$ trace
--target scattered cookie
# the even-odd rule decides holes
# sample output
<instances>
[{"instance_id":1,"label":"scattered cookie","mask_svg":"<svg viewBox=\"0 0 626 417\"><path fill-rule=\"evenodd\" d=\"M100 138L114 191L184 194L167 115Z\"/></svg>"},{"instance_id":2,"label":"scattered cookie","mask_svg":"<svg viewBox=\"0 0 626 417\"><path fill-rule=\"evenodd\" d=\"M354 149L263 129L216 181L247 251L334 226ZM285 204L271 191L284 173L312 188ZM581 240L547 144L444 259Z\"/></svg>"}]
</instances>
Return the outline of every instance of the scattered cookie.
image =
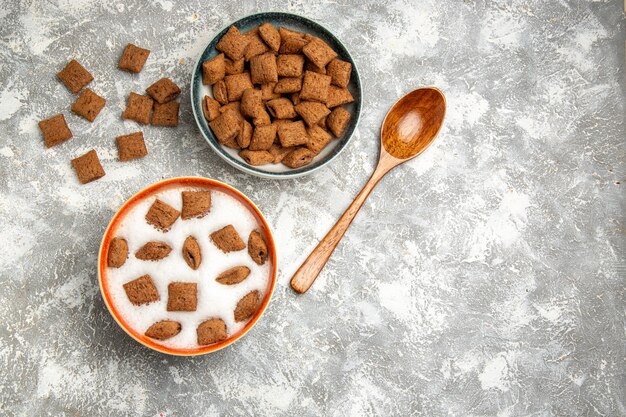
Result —
<instances>
[{"instance_id":1,"label":"scattered cookie","mask_svg":"<svg viewBox=\"0 0 626 417\"><path fill-rule=\"evenodd\" d=\"M258 231L255 230L250 233L248 241L248 250L249 254L255 263L259 265L263 265L267 258L268 254L267 245L263 237Z\"/></svg>"},{"instance_id":2,"label":"scattered cookie","mask_svg":"<svg viewBox=\"0 0 626 417\"><path fill-rule=\"evenodd\" d=\"M249 268L245 266L238 266L229 269L221 273L216 279L217 282L224 285L232 285L237 284L241 282L247 278L251 272Z\"/></svg>"},{"instance_id":3,"label":"scattered cookie","mask_svg":"<svg viewBox=\"0 0 626 417\"><path fill-rule=\"evenodd\" d=\"M158 292L151 277L148 275L144 275L123 285L123 287L131 303L135 305L141 305L160 300Z\"/></svg>"},{"instance_id":4,"label":"scattered cookie","mask_svg":"<svg viewBox=\"0 0 626 417\"><path fill-rule=\"evenodd\" d=\"M98 95L88 88L86 88L74 103L71 108L72 112L82 117L91 122L93 122L105 105L106 104L106 100Z\"/></svg>"},{"instance_id":5,"label":"scattered cookie","mask_svg":"<svg viewBox=\"0 0 626 417\"><path fill-rule=\"evenodd\" d=\"M178 118L180 102L171 101L163 104L155 103L154 106L154 111L153 111L151 124L154 126L161 126L174 127L178 126Z\"/></svg>"},{"instance_id":6,"label":"scattered cookie","mask_svg":"<svg viewBox=\"0 0 626 417\"><path fill-rule=\"evenodd\" d=\"M192 236L188 236L185 240L183 245L182 252L183 257L186 262L191 269L197 270L201 264L202 258L200 247L196 239Z\"/></svg>"},{"instance_id":7,"label":"scattered cookie","mask_svg":"<svg viewBox=\"0 0 626 417\"><path fill-rule=\"evenodd\" d=\"M171 79L164 77L154 83L145 90L157 103L162 104L174 100L180 94L181 90Z\"/></svg>"},{"instance_id":8,"label":"scattered cookie","mask_svg":"<svg viewBox=\"0 0 626 417\"><path fill-rule=\"evenodd\" d=\"M211 206L211 195L210 191L181 191L182 199L182 211L181 218L184 220L202 217L209 213Z\"/></svg>"},{"instance_id":9,"label":"scattered cookie","mask_svg":"<svg viewBox=\"0 0 626 417\"><path fill-rule=\"evenodd\" d=\"M80 182L84 184L94 181L104 176L105 172L98 158L96 151L92 149L85 154L72 160L71 163L77 175Z\"/></svg>"},{"instance_id":10,"label":"scattered cookie","mask_svg":"<svg viewBox=\"0 0 626 417\"><path fill-rule=\"evenodd\" d=\"M239 235L236 230L232 225L228 225L221 229L210 234L210 236L215 245L222 251L226 253L233 251L239 251L245 249L246 245Z\"/></svg>"},{"instance_id":11,"label":"scattered cookie","mask_svg":"<svg viewBox=\"0 0 626 417\"><path fill-rule=\"evenodd\" d=\"M73 59L57 74L58 77L69 90L74 94L78 93L81 89L89 84L94 78L80 63Z\"/></svg>"},{"instance_id":12,"label":"scattered cookie","mask_svg":"<svg viewBox=\"0 0 626 417\"><path fill-rule=\"evenodd\" d=\"M63 114L59 114L48 119L40 121L38 125L43 135L45 145L49 148L62 143L70 139L73 135L66 122Z\"/></svg>"},{"instance_id":13,"label":"scattered cookie","mask_svg":"<svg viewBox=\"0 0 626 417\"><path fill-rule=\"evenodd\" d=\"M118 153L120 161L126 161L141 158L147 155L147 151L144 140L143 133L141 132L136 132L126 135L118 136L116 139L118 149Z\"/></svg>"},{"instance_id":14,"label":"scattered cookie","mask_svg":"<svg viewBox=\"0 0 626 417\"><path fill-rule=\"evenodd\" d=\"M168 285L168 294L167 311L195 311L197 308L197 284L188 282L173 282Z\"/></svg>"},{"instance_id":15,"label":"scattered cookie","mask_svg":"<svg viewBox=\"0 0 626 417\"><path fill-rule=\"evenodd\" d=\"M146 336L154 339L161 340L165 340L175 336L181 332L182 328L181 323L175 321L169 320L164 320L155 323L148 328L145 333Z\"/></svg>"},{"instance_id":16,"label":"scattered cookie","mask_svg":"<svg viewBox=\"0 0 626 417\"><path fill-rule=\"evenodd\" d=\"M168 256L172 249L167 243L159 241L150 241L145 244L139 249L136 251L135 256L137 259L144 260L155 261L160 260Z\"/></svg>"},{"instance_id":17,"label":"scattered cookie","mask_svg":"<svg viewBox=\"0 0 626 417\"><path fill-rule=\"evenodd\" d=\"M107 266L115 268L119 268L125 263L128 256L128 245L126 240L122 238L118 237L114 237L110 242L107 257Z\"/></svg>"},{"instance_id":18,"label":"scattered cookie","mask_svg":"<svg viewBox=\"0 0 626 417\"><path fill-rule=\"evenodd\" d=\"M142 69L149 56L150 52L149 50L141 48L129 43L126 47L122 55L118 64L118 67L123 70L134 73L139 73Z\"/></svg>"},{"instance_id":19,"label":"scattered cookie","mask_svg":"<svg viewBox=\"0 0 626 417\"><path fill-rule=\"evenodd\" d=\"M208 345L216 343L227 339L227 335L226 326L223 320L215 318L203 322L198 326L197 331L197 343L200 345Z\"/></svg>"},{"instance_id":20,"label":"scattered cookie","mask_svg":"<svg viewBox=\"0 0 626 417\"><path fill-rule=\"evenodd\" d=\"M244 321L248 319L253 316L257 309L258 304L260 300L260 296L258 291L252 291L244 296L237 304L234 314L235 321L238 322Z\"/></svg>"},{"instance_id":21,"label":"scattered cookie","mask_svg":"<svg viewBox=\"0 0 626 417\"><path fill-rule=\"evenodd\" d=\"M147 125L150 121L150 113L152 109L154 101L151 97L131 92L128 98L126 108L122 115L122 118L128 120L133 120L139 123Z\"/></svg>"},{"instance_id":22,"label":"scattered cookie","mask_svg":"<svg viewBox=\"0 0 626 417\"><path fill-rule=\"evenodd\" d=\"M167 232L178 218L180 214L180 212L171 206L158 199L153 203L145 216L146 221L162 231Z\"/></svg>"}]
</instances>

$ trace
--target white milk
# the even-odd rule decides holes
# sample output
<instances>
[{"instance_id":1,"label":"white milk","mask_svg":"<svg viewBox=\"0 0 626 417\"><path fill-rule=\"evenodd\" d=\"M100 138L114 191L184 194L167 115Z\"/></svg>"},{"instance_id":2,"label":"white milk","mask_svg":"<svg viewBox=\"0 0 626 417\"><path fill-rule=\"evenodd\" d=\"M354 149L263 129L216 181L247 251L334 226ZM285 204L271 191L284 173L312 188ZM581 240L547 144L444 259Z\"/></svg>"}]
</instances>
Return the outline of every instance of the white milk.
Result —
<instances>
[{"instance_id":1,"label":"white milk","mask_svg":"<svg viewBox=\"0 0 626 417\"><path fill-rule=\"evenodd\" d=\"M270 263L269 259L260 267L251 258L246 249L236 252L224 253L215 246L208 235L227 225L232 224L246 244L251 231L261 228L252 213L236 199L222 192L211 189L211 210L205 217L185 220L177 219L168 232L162 232L146 222L145 216L150 207L157 198L180 211L182 207L181 191L206 190L202 188L172 186L149 196L131 208L112 235L126 239L130 255L121 268L107 268L108 279L104 284L108 290L115 308L133 330L142 335L153 324L162 320L173 320L181 323L182 329L179 334L169 339L155 342L171 348L189 349L198 347L196 330L198 325L209 318L221 318L226 324L228 336L236 335L247 322L234 322L234 311L238 301L250 291L258 290L262 301L266 293L270 272ZM170 312L166 310L168 296L167 287L170 282L197 282L197 310L193 312ZM160 301L138 306L131 304L122 285L146 274L150 275L160 295ZM135 258L135 252L148 241L164 241L173 249L167 257L158 261L145 261ZM181 255L184 240L190 235L196 238L201 249L202 261L198 270L192 270ZM234 266L247 266L251 272L245 280L235 285L223 285L216 282L215 278L224 271Z\"/></svg>"}]
</instances>

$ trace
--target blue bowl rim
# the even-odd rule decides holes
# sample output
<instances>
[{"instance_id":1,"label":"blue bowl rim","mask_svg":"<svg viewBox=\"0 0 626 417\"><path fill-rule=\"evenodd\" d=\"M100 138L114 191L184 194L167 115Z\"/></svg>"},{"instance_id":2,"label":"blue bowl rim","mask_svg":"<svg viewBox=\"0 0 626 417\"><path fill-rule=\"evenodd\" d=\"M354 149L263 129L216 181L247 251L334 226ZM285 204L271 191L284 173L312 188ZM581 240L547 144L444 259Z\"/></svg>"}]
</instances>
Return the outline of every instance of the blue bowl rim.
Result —
<instances>
[{"instance_id":1,"label":"blue bowl rim","mask_svg":"<svg viewBox=\"0 0 626 417\"><path fill-rule=\"evenodd\" d=\"M246 15L223 27L204 48L197 58L191 74L190 85L190 96L192 111L200 133L217 154L229 164L242 171L259 177L275 179L287 179L299 177L313 172L325 166L335 159L347 146L352 139L360 121L360 116L362 108L362 86L358 69L356 63L343 42L324 26L304 16L292 13L269 11ZM282 172L270 172L248 164L234 157L224 150L222 145L216 139L210 129L203 129L200 118L204 118L201 106L195 94L195 88L194 81L200 70L201 61L207 50L219 38L233 25L237 26L241 23L251 19L269 16L269 20L284 17L292 19L302 19L322 33L336 42L342 49L340 56L349 61L352 65L351 82L354 82L359 97L354 103L353 120L352 124L331 153L322 160L312 165L307 165L303 167Z\"/></svg>"}]
</instances>

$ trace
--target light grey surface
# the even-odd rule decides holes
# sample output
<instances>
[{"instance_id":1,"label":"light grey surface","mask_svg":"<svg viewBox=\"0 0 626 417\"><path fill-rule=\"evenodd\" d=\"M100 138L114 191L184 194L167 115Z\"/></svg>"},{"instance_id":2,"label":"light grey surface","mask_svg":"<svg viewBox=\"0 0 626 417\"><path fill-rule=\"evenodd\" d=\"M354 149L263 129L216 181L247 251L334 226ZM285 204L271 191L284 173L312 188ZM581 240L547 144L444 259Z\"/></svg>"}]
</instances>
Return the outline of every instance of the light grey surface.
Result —
<instances>
[{"instance_id":1,"label":"light grey surface","mask_svg":"<svg viewBox=\"0 0 626 417\"><path fill-rule=\"evenodd\" d=\"M622 2L544 1L321 2L289 1L201 2L139 1L100 4L92 0L14 2L5 0L1 6L0 80L0 318L0 414L12 416L141 415L151 416L230 415L333 416L625 416L625 140L624 26ZM101 235L115 210L135 191L164 177L199 174L227 182L249 195L264 211L276 235L281 263L278 287L266 315L246 338L219 353L191 359L162 356L137 344L116 325L103 305L96 283L96 255ZM220 27L245 14L271 9L298 12L323 23L347 44L359 66L364 87L364 113L353 143L331 166L308 177L285 182L258 179L236 171L211 152L193 124L187 93L191 66L198 53ZM309 294L298 297L287 287L291 275L365 182L376 160L379 124L394 99L417 86L434 84L446 92L450 110L439 141L420 158L390 173L374 192ZM128 91L140 91L164 74L183 86L181 125L176 129L144 127L150 155L142 161L118 163L113 138L138 126L119 120ZM96 77L91 87L109 101L93 125L68 113L73 97L54 77L71 56L80 60ZM77 183L68 160L93 147L101 154L107 177L84 187ZM43 147L36 121L63 111L76 137L49 151ZM144 71L138 76L117 71L116 61L127 41L153 50Z\"/></svg>"}]
</instances>

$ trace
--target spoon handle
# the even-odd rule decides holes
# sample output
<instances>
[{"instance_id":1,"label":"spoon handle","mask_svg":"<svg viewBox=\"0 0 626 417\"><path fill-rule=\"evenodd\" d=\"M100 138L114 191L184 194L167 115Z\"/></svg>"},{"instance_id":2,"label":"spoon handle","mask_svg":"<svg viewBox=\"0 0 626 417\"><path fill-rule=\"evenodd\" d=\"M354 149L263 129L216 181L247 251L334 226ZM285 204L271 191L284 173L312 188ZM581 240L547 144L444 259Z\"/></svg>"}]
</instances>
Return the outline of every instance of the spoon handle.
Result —
<instances>
[{"instance_id":1,"label":"spoon handle","mask_svg":"<svg viewBox=\"0 0 626 417\"><path fill-rule=\"evenodd\" d=\"M381 159L376 169L361 191L339 219L299 268L291 279L291 285L294 290L302 294L308 290L326 264L338 244L366 199L372 190L380 180L394 165L387 164Z\"/></svg>"}]
</instances>

